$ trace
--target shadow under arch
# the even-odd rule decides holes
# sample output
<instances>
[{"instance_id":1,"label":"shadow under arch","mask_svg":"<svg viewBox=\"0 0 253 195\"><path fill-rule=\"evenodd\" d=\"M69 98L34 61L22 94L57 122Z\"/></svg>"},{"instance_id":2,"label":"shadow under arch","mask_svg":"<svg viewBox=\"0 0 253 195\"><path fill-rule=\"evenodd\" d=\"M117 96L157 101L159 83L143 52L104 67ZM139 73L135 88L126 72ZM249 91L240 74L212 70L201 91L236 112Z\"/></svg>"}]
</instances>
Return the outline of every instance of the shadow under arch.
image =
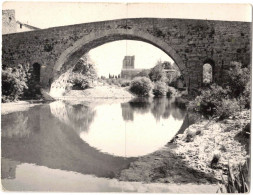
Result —
<instances>
[{"instance_id":1,"label":"shadow under arch","mask_svg":"<svg viewBox=\"0 0 253 195\"><path fill-rule=\"evenodd\" d=\"M70 47L65 50L59 57L54 67L51 77L53 81L57 79L60 75L67 71L69 68L74 66L82 56L82 55L86 53L92 49L99 46L110 42L122 40L131 40L142 41L150 44L162 50L173 59L178 66L181 72L185 78L188 78L188 72L187 68L181 58L174 49L161 39L145 32L135 29L126 29L128 30L121 29L117 29L113 30L112 29L108 30L103 30L97 31L85 36L77 41Z\"/></svg>"}]
</instances>

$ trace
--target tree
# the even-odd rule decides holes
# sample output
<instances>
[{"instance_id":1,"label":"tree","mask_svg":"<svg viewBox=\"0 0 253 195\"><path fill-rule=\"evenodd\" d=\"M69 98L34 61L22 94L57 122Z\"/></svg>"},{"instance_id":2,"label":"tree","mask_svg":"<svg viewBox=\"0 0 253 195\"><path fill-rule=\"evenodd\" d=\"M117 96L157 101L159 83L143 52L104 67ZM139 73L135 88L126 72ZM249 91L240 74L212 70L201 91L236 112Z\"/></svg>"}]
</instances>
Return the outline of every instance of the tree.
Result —
<instances>
[{"instance_id":1,"label":"tree","mask_svg":"<svg viewBox=\"0 0 253 195\"><path fill-rule=\"evenodd\" d=\"M91 86L92 82L96 79L97 79L97 75L95 67L96 66L89 61L89 57L86 55L82 57L75 66L69 76L69 81L75 89L84 89Z\"/></svg>"},{"instance_id":2,"label":"tree","mask_svg":"<svg viewBox=\"0 0 253 195\"><path fill-rule=\"evenodd\" d=\"M29 64L27 65L22 65L20 64L16 67L12 68L8 68L4 70L2 70L2 102L15 101L19 99L23 96L24 90L28 88L27 83L28 80L30 75L28 72L29 68Z\"/></svg>"},{"instance_id":3,"label":"tree","mask_svg":"<svg viewBox=\"0 0 253 195\"><path fill-rule=\"evenodd\" d=\"M136 77L145 77L149 78L150 69L149 71L149 69L145 69L143 70L136 75Z\"/></svg>"},{"instance_id":4,"label":"tree","mask_svg":"<svg viewBox=\"0 0 253 195\"><path fill-rule=\"evenodd\" d=\"M247 84L250 80L250 71L247 67L243 67L241 63L233 61L233 62L230 63L230 69L227 71L228 75L227 83L225 83L225 85L230 87L232 93L231 95L236 98L237 98L242 94L245 89Z\"/></svg>"},{"instance_id":5,"label":"tree","mask_svg":"<svg viewBox=\"0 0 253 195\"><path fill-rule=\"evenodd\" d=\"M133 79L130 84L130 91L135 94L139 96L149 96L151 91L153 87L153 85L149 78L143 77L137 77Z\"/></svg>"},{"instance_id":6,"label":"tree","mask_svg":"<svg viewBox=\"0 0 253 195\"><path fill-rule=\"evenodd\" d=\"M165 82L166 80L166 73L164 69L163 65L161 61L158 61L155 67L150 70L149 77L151 81L155 82L160 81Z\"/></svg>"}]
</instances>

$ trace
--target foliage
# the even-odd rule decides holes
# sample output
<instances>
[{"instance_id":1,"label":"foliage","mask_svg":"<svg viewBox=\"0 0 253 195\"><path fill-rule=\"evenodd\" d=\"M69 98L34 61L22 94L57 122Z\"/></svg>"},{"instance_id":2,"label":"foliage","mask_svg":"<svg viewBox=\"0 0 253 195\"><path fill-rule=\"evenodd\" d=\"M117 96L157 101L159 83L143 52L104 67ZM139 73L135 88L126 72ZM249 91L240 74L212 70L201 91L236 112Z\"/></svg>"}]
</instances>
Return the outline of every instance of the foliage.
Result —
<instances>
[{"instance_id":1,"label":"foliage","mask_svg":"<svg viewBox=\"0 0 253 195\"><path fill-rule=\"evenodd\" d=\"M244 91L247 85L247 84L250 80L250 72L248 68L246 67L242 67L242 64L238 62L231 62L230 65L230 69L227 71L228 75L228 81L225 85L230 87L231 89L231 93L232 97L238 98ZM250 83L249 86L250 88Z\"/></svg>"},{"instance_id":2,"label":"foliage","mask_svg":"<svg viewBox=\"0 0 253 195\"><path fill-rule=\"evenodd\" d=\"M171 96L176 94L177 92L177 91L174 87L168 86L166 95L167 97L171 97Z\"/></svg>"},{"instance_id":3,"label":"foliage","mask_svg":"<svg viewBox=\"0 0 253 195\"><path fill-rule=\"evenodd\" d=\"M151 91L153 87L153 85L149 78L143 77L137 77L133 79L130 84L130 91L135 94L139 96L149 96Z\"/></svg>"},{"instance_id":4,"label":"foliage","mask_svg":"<svg viewBox=\"0 0 253 195\"><path fill-rule=\"evenodd\" d=\"M24 91L23 98L26 99L38 99L42 98L41 90L41 86L39 80L38 75L35 75L34 71L34 67L32 65L29 69L28 73L29 77L27 81L27 87L29 88L24 89Z\"/></svg>"},{"instance_id":5,"label":"foliage","mask_svg":"<svg viewBox=\"0 0 253 195\"><path fill-rule=\"evenodd\" d=\"M120 81L121 87L125 87L130 86L130 81L128 80L122 80Z\"/></svg>"},{"instance_id":6,"label":"foliage","mask_svg":"<svg viewBox=\"0 0 253 195\"><path fill-rule=\"evenodd\" d=\"M143 70L136 75L136 77L145 77L149 78L150 69L149 71L149 69L145 69Z\"/></svg>"},{"instance_id":7,"label":"foliage","mask_svg":"<svg viewBox=\"0 0 253 195\"><path fill-rule=\"evenodd\" d=\"M224 119L229 117L235 112L240 110L240 107L250 108L250 102L251 86L249 70L247 67L243 67L241 63L235 62L231 62L231 67L229 71L227 71L227 83L223 84L223 87L214 84L203 89L202 90L200 95L195 98L195 100L191 101L189 105L190 109L197 111L205 115L209 115L219 117L219 119Z\"/></svg>"},{"instance_id":8,"label":"foliage","mask_svg":"<svg viewBox=\"0 0 253 195\"><path fill-rule=\"evenodd\" d=\"M240 104L244 106L244 107L248 109L250 108L251 100L251 81L249 80L246 85L244 90L239 99L240 99Z\"/></svg>"},{"instance_id":9,"label":"foliage","mask_svg":"<svg viewBox=\"0 0 253 195\"><path fill-rule=\"evenodd\" d=\"M232 168L228 162L228 172L227 181L222 175L222 179L223 187L221 184L218 190L218 192L225 193L244 193L249 192L249 175L248 177L249 169L249 165L246 160L246 162L243 165L239 164L239 166L237 168L237 173L234 173L233 169L232 171Z\"/></svg>"},{"instance_id":10,"label":"foliage","mask_svg":"<svg viewBox=\"0 0 253 195\"><path fill-rule=\"evenodd\" d=\"M209 87L209 88L202 90L200 95L198 96L193 100L189 103L189 109L192 110L199 112L205 115L211 115L211 116L215 114L216 110L217 107L221 106L221 103L223 99L228 99L230 90L227 88L225 89L220 86L214 84Z\"/></svg>"},{"instance_id":11,"label":"foliage","mask_svg":"<svg viewBox=\"0 0 253 195\"><path fill-rule=\"evenodd\" d=\"M215 114L221 119L223 119L227 118L233 114L234 113L240 110L240 107L238 101L235 99L222 99L221 102L217 102Z\"/></svg>"},{"instance_id":12,"label":"foliage","mask_svg":"<svg viewBox=\"0 0 253 195\"><path fill-rule=\"evenodd\" d=\"M154 84L153 93L155 96L165 96L167 92L168 88L168 87L165 82L158 81Z\"/></svg>"},{"instance_id":13,"label":"foliage","mask_svg":"<svg viewBox=\"0 0 253 195\"><path fill-rule=\"evenodd\" d=\"M79 89L84 89L92 86L92 82L97 79L97 75L96 70L94 66L91 62L87 61L89 60L87 56L82 57L75 66L73 70L70 74L69 77L68 82L71 83L74 88Z\"/></svg>"},{"instance_id":14,"label":"foliage","mask_svg":"<svg viewBox=\"0 0 253 195\"><path fill-rule=\"evenodd\" d=\"M23 90L28 88L27 84L27 80L28 80L30 75L29 75L28 71L29 69L29 65L20 65L20 64L16 67L12 68L8 68L4 70L2 70L2 102L15 101L21 98L24 92L25 91Z\"/></svg>"},{"instance_id":15,"label":"foliage","mask_svg":"<svg viewBox=\"0 0 253 195\"><path fill-rule=\"evenodd\" d=\"M164 69L163 65L161 61L158 61L156 66L150 70L149 77L151 81L155 82L160 81L165 82L166 80L166 73Z\"/></svg>"}]
</instances>

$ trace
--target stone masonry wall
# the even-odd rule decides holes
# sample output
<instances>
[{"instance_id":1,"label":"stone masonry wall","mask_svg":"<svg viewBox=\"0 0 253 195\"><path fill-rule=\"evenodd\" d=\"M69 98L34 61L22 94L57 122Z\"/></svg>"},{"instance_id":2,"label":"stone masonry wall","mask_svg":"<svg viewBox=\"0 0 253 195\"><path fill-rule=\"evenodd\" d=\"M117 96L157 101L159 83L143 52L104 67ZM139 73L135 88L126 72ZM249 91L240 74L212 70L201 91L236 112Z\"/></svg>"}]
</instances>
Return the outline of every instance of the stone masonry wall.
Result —
<instances>
[{"instance_id":1,"label":"stone masonry wall","mask_svg":"<svg viewBox=\"0 0 253 195\"><path fill-rule=\"evenodd\" d=\"M83 52L110 41L125 39L139 40L143 41L140 35L141 34L151 38L144 40L158 47L165 48L169 45L172 49L166 49L165 52L175 59L176 64L181 64L181 67L186 67L183 71L184 76L188 79L189 87L199 87L202 83L202 68L206 60L211 60L214 64L214 80L218 82L222 82L224 70L229 68L230 61L239 61L246 65L250 65L251 53L251 23L245 22L233 22L219 21L197 20L173 19L139 18L137 19L127 19L107 21L66 26L15 34L3 35L3 42L2 57L3 65L10 66L15 66L20 63L38 63L42 65L41 72L41 82L44 88L48 88L50 79L54 78L54 71L55 67L63 53L67 53L64 57L69 59L62 63L60 74L70 67L63 67L72 61L78 60L79 56L83 55ZM85 47L73 52L75 44L85 40ZM89 44L90 37L102 36L105 31L105 36ZM122 35L126 32L125 36L121 36L114 35L111 37L107 34L115 31ZM140 33L135 37L134 35L128 36L129 31ZM159 44L156 43L159 39Z\"/></svg>"}]
</instances>

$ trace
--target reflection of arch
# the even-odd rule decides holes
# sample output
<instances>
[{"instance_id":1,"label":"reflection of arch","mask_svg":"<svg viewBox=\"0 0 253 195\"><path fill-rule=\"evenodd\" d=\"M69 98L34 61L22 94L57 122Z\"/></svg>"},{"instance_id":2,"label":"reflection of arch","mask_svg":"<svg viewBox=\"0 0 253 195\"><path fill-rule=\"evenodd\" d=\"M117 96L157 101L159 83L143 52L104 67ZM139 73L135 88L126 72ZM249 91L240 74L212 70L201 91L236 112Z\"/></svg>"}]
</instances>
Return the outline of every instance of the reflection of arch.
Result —
<instances>
[{"instance_id":1,"label":"reflection of arch","mask_svg":"<svg viewBox=\"0 0 253 195\"><path fill-rule=\"evenodd\" d=\"M146 33L142 31L131 29L126 30L120 29L114 30L102 30L94 32L88 35L77 41L70 47L63 52L60 56L56 62L53 72L52 78L55 80L63 73L71 67L73 67L82 56L83 54L96 47L106 43L115 41L120 40L136 40L146 42L151 44L162 50L172 58L178 66L182 74L186 77L188 77L188 72L186 67L180 57L173 48L172 48L166 43L160 39L150 34Z\"/></svg>"},{"instance_id":2,"label":"reflection of arch","mask_svg":"<svg viewBox=\"0 0 253 195\"><path fill-rule=\"evenodd\" d=\"M214 82L214 76L215 64L213 60L209 58L207 59L203 62L203 68L202 75L203 73L202 80L203 78L202 83L206 84L210 84L210 83Z\"/></svg>"},{"instance_id":3,"label":"reflection of arch","mask_svg":"<svg viewBox=\"0 0 253 195\"><path fill-rule=\"evenodd\" d=\"M35 63L31 66L33 66L33 72L32 73L34 77L34 79L36 82L40 82L40 77L41 65L39 63Z\"/></svg>"}]
</instances>

